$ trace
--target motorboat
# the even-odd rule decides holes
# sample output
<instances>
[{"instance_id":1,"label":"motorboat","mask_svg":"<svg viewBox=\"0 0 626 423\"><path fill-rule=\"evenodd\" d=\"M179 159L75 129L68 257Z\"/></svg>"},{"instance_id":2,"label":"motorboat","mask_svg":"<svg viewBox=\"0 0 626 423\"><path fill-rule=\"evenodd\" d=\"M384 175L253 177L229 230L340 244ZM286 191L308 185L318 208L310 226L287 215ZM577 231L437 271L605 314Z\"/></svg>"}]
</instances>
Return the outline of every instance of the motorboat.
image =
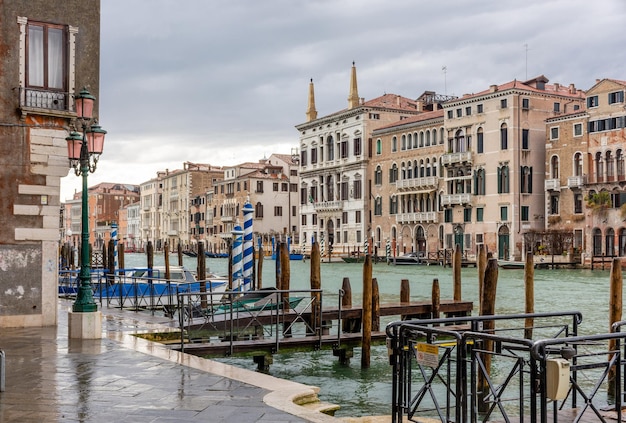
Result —
<instances>
[{"instance_id":1,"label":"motorboat","mask_svg":"<svg viewBox=\"0 0 626 423\"><path fill-rule=\"evenodd\" d=\"M120 269L114 276L100 270L92 272L92 285L94 299L111 306L125 307L154 308L164 307L170 309L178 304L177 293L207 293L211 303L220 303L228 285L228 279L214 274L209 274L205 281L199 281L190 270L182 266L169 266L169 278L165 278L166 270L164 266L157 266L150 268ZM79 282L78 272L74 271L73 273L64 272L59 279L59 295L77 295ZM204 289L200 284L204 282Z\"/></svg>"},{"instance_id":2,"label":"motorboat","mask_svg":"<svg viewBox=\"0 0 626 423\"><path fill-rule=\"evenodd\" d=\"M408 265L423 264L422 260L423 256L422 254L415 252L411 252L390 259L390 262L396 265Z\"/></svg>"}]
</instances>

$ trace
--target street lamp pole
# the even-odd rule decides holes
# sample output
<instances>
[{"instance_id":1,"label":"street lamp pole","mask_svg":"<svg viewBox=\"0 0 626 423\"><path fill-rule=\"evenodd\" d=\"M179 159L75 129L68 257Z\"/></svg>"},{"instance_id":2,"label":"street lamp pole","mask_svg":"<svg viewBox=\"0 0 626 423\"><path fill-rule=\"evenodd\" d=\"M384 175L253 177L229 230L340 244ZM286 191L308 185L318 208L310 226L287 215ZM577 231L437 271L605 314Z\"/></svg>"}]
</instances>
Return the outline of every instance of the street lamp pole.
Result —
<instances>
[{"instance_id":1,"label":"street lamp pole","mask_svg":"<svg viewBox=\"0 0 626 423\"><path fill-rule=\"evenodd\" d=\"M73 312L85 313L97 311L97 305L94 300L91 283L90 266L89 221L88 180L88 174L95 171L98 159L103 149L105 131L98 125L93 116L93 106L96 99L84 87L75 98L77 117L82 127L82 135L73 130L66 139L68 146L68 156L77 176L82 176L81 231L81 250L79 279L80 283L75 301L72 307Z\"/></svg>"}]
</instances>

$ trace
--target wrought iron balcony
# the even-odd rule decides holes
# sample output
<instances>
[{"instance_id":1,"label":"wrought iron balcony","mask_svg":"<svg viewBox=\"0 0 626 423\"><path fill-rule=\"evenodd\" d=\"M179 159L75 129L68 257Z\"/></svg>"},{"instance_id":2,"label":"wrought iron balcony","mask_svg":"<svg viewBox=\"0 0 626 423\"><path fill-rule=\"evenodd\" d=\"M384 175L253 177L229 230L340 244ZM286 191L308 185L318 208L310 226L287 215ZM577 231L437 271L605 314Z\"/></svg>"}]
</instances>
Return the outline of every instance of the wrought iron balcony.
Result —
<instances>
[{"instance_id":1,"label":"wrought iron balcony","mask_svg":"<svg viewBox=\"0 0 626 423\"><path fill-rule=\"evenodd\" d=\"M20 87L19 94L19 103L21 108L40 109L46 110L63 111L67 112L70 111L70 93L31 88Z\"/></svg>"}]
</instances>

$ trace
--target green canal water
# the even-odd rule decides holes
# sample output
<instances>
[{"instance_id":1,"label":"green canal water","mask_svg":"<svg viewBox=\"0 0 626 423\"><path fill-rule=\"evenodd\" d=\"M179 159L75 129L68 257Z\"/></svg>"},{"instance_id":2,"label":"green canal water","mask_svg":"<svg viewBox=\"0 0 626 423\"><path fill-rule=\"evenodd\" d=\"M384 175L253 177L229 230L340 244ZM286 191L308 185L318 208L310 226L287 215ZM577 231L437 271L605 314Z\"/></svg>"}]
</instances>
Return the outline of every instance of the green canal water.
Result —
<instances>
[{"instance_id":1,"label":"green canal water","mask_svg":"<svg viewBox=\"0 0 626 423\"><path fill-rule=\"evenodd\" d=\"M371 367L363 371L360 367L360 350L356 348L350 366L341 366L330 350L308 352L275 354L269 373L274 376L321 388L319 399L342 406L335 416L361 416L391 414L391 368L388 363L386 348L382 346L374 346L371 352ZM579 334L608 333L609 270L537 269L535 273L535 312L579 311L584 315ZM378 279L381 303L399 301L401 279L410 280L411 301L430 301L432 282L437 277L441 291L441 299L451 299L453 295L452 269L439 266L389 266L384 263L373 264L373 277ZM353 304L361 304L362 282L362 264L334 263L321 263L321 277L325 304L337 302L339 290L345 277L350 278L353 296ZM508 270L500 269L496 295L496 314L523 313L525 300L523 270ZM478 286L477 269L465 267L462 271L462 299L474 302L473 314L477 314ZM291 261L291 289L309 289L310 262ZM266 258L263 270L263 286L275 286L275 262ZM207 259L207 268L214 273L227 274L228 263L226 259ZM220 358L219 361L252 370L257 368L250 358ZM126 267L146 265L145 256L140 254L125 254ZM196 270L197 262L195 258L184 257L184 266ZM155 265L163 264L163 257L155 256ZM170 256L170 262L177 265L177 257Z\"/></svg>"}]
</instances>

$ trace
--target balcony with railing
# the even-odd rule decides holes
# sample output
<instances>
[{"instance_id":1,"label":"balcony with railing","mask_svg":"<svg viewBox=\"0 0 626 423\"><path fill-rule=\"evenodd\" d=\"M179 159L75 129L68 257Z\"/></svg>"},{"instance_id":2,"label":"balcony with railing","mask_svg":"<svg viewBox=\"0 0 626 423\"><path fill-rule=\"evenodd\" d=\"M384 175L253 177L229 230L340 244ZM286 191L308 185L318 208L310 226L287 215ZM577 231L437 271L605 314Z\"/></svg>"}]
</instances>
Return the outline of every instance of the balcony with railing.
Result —
<instances>
[{"instance_id":1,"label":"balcony with railing","mask_svg":"<svg viewBox=\"0 0 626 423\"><path fill-rule=\"evenodd\" d=\"M471 194L467 193L460 194L445 194L441 195L440 199L443 206L458 205L469 204L471 200Z\"/></svg>"},{"instance_id":2,"label":"balcony with railing","mask_svg":"<svg viewBox=\"0 0 626 423\"><path fill-rule=\"evenodd\" d=\"M472 152L457 152L445 154L441 156L441 163L445 166L462 163L466 163L471 164L472 162Z\"/></svg>"},{"instance_id":3,"label":"balcony with railing","mask_svg":"<svg viewBox=\"0 0 626 423\"><path fill-rule=\"evenodd\" d=\"M425 177L409 179L398 179L396 182L396 188L400 190L423 189L436 188L438 179L437 177L431 177Z\"/></svg>"},{"instance_id":4,"label":"balcony with railing","mask_svg":"<svg viewBox=\"0 0 626 423\"><path fill-rule=\"evenodd\" d=\"M226 216L221 216L220 220L224 223L234 222L234 217L232 216L224 215Z\"/></svg>"},{"instance_id":5,"label":"balcony with railing","mask_svg":"<svg viewBox=\"0 0 626 423\"><path fill-rule=\"evenodd\" d=\"M19 92L19 100L20 108L25 109L37 109L58 112L71 112L70 101L71 97L71 93L32 88L20 87Z\"/></svg>"},{"instance_id":6,"label":"balcony with railing","mask_svg":"<svg viewBox=\"0 0 626 423\"><path fill-rule=\"evenodd\" d=\"M319 202L314 204L315 209L317 212L332 211L336 211L343 210L344 203L341 199L337 201L329 201Z\"/></svg>"},{"instance_id":7,"label":"balcony with railing","mask_svg":"<svg viewBox=\"0 0 626 423\"><path fill-rule=\"evenodd\" d=\"M545 190L548 191L559 191L561 190L560 181L559 179L546 179L545 182Z\"/></svg>"},{"instance_id":8,"label":"balcony with railing","mask_svg":"<svg viewBox=\"0 0 626 423\"><path fill-rule=\"evenodd\" d=\"M438 223L438 212L417 212L396 214L396 222L400 224L421 223Z\"/></svg>"},{"instance_id":9,"label":"balcony with railing","mask_svg":"<svg viewBox=\"0 0 626 423\"><path fill-rule=\"evenodd\" d=\"M569 188L572 189L580 189L586 182L586 176L582 175L580 176L572 176L568 177L568 179L567 183Z\"/></svg>"}]
</instances>

